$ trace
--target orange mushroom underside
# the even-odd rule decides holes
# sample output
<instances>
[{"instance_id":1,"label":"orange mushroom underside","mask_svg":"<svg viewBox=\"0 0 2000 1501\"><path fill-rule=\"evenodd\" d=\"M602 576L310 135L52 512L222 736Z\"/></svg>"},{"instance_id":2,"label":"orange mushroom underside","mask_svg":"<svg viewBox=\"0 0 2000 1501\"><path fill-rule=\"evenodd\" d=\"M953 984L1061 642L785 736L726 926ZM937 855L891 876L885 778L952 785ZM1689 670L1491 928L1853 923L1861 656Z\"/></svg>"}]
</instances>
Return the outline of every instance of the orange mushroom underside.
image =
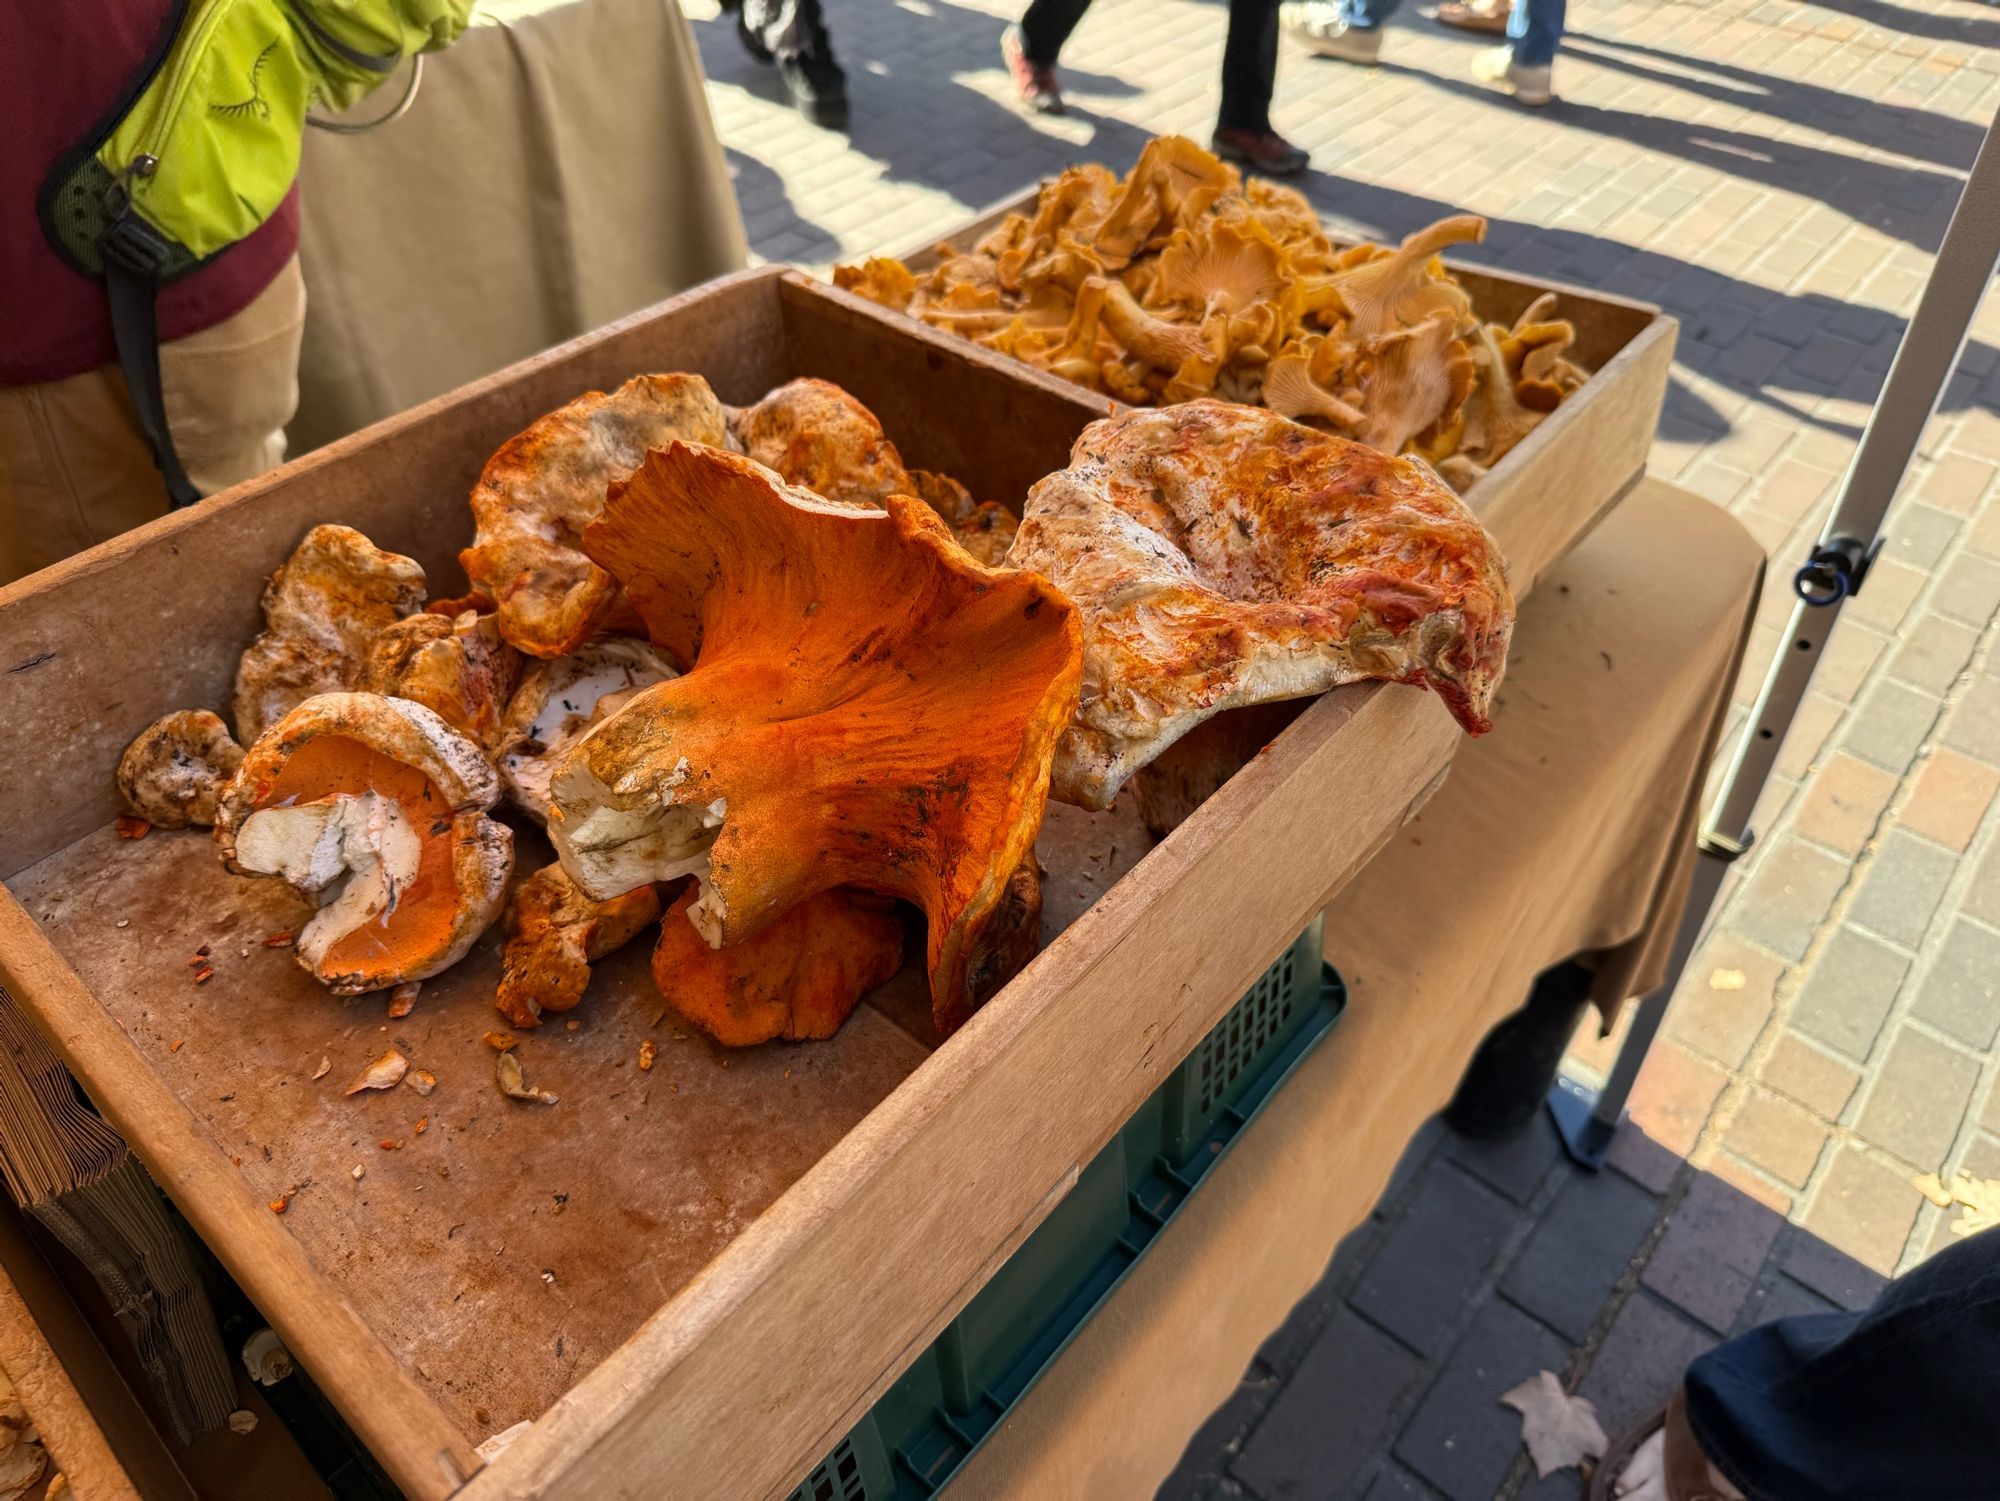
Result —
<instances>
[{"instance_id":1,"label":"orange mushroom underside","mask_svg":"<svg viewBox=\"0 0 2000 1501\"><path fill-rule=\"evenodd\" d=\"M578 788L617 810L722 808L702 903L722 944L749 937L817 894L842 885L907 899L927 913L934 1012L946 1032L969 1016L967 952L1039 831L1055 742L1073 714L1082 666L1076 609L1038 574L988 570L969 558L921 501L894 496L886 514L839 510L781 485L746 458L679 442L650 456L584 535L585 551L623 584L655 641L694 666L684 677L648 688L578 748L557 778L557 844L579 828Z\"/></svg>"},{"instance_id":2,"label":"orange mushroom underside","mask_svg":"<svg viewBox=\"0 0 2000 1501\"><path fill-rule=\"evenodd\" d=\"M394 910L342 937L327 948L323 969L364 980L400 974L448 945L457 899L452 849L458 835L457 818L425 773L348 737L322 734L296 748L274 779L258 787L254 801L259 808L372 792L395 801L422 841L416 877L404 887ZM471 822L480 814L463 815Z\"/></svg>"},{"instance_id":3,"label":"orange mushroom underside","mask_svg":"<svg viewBox=\"0 0 2000 1501\"><path fill-rule=\"evenodd\" d=\"M688 1022L725 1046L749 1046L774 1039L799 1040L831 1038L865 993L894 976L901 963L902 925L892 900L846 889L829 890L807 898L750 938L714 950L686 915L700 893L691 882L666 912L651 966L660 993Z\"/></svg>"}]
</instances>

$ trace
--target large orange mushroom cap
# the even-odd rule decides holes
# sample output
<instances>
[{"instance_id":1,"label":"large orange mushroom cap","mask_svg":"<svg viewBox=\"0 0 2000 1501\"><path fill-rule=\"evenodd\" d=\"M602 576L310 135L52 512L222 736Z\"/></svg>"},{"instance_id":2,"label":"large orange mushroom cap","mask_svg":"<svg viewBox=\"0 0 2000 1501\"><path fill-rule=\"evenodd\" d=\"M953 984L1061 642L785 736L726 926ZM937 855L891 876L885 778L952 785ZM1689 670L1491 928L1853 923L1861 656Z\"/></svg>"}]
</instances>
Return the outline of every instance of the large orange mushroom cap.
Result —
<instances>
[{"instance_id":1,"label":"large orange mushroom cap","mask_svg":"<svg viewBox=\"0 0 2000 1501\"><path fill-rule=\"evenodd\" d=\"M687 915L700 893L692 882L667 911L652 961L653 977L662 995L684 1019L724 1046L744 1047L776 1039L797 1041L832 1037L866 991L886 982L901 967L902 925L892 901L864 892L838 888L811 896L752 937L719 949L711 948Z\"/></svg>"},{"instance_id":2,"label":"large orange mushroom cap","mask_svg":"<svg viewBox=\"0 0 2000 1501\"><path fill-rule=\"evenodd\" d=\"M682 442L651 454L584 535L585 551L623 585L655 641L692 667L683 677L647 688L580 742L553 778L550 831L565 866L588 892L609 896L650 879L702 875L691 919L718 946L749 937L815 893L844 885L904 898L926 912L934 1014L946 1032L969 1016L967 954L1038 834L1056 742L1077 704L1082 642L1075 607L1041 576L978 565L923 502L895 495L884 513L843 509L783 483L751 459Z\"/></svg>"},{"instance_id":3,"label":"large orange mushroom cap","mask_svg":"<svg viewBox=\"0 0 2000 1501\"><path fill-rule=\"evenodd\" d=\"M1426 464L1301 426L1264 410L1204 399L1161 410L1134 410L1089 425L1075 443L1070 467L1042 479L1033 489L1008 561L1047 574L1076 602L1085 623L1085 666L1080 708L1054 762L1054 796L1088 808L1107 808L1126 779L1201 722L1222 710L1317 694L1340 684L1374 677L1433 688L1467 732L1482 734L1505 661L1515 610L1499 551L1476 518Z\"/></svg>"}]
</instances>

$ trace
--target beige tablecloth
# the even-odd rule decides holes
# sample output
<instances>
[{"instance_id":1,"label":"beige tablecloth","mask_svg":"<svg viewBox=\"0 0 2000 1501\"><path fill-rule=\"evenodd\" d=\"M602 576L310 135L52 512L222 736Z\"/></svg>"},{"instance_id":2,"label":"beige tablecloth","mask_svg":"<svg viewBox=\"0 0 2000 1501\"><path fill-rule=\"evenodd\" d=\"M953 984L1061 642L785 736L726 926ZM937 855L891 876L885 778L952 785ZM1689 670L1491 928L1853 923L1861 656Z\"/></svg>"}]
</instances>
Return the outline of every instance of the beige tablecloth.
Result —
<instances>
[{"instance_id":1,"label":"beige tablecloth","mask_svg":"<svg viewBox=\"0 0 2000 1501\"><path fill-rule=\"evenodd\" d=\"M1525 602L1492 735L1463 747L1441 792L1328 908L1326 951L1351 984L1350 1008L1056 1365L959 1477L953 1495L1114 1500L1151 1496L1197 1426L1229 1395L1258 1346L1321 1275L1336 1243L1371 1210L1409 1137L1446 1101L1485 1032L1524 1001L1536 972L1571 955L1594 955L1610 990L1636 994L1656 984L1680 913L1699 782L1714 745L1761 574L1762 552L1739 524L1706 501L1663 483L1646 482Z\"/></svg>"},{"instance_id":2,"label":"beige tablecloth","mask_svg":"<svg viewBox=\"0 0 2000 1501\"><path fill-rule=\"evenodd\" d=\"M301 180L301 254L309 298L298 416L288 430L294 455L745 264L748 245L705 97L697 50L675 0L494 0L453 48L428 58L420 91L408 115L356 137L308 130ZM401 74L353 112L354 119L379 116L402 89Z\"/></svg>"}]
</instances>

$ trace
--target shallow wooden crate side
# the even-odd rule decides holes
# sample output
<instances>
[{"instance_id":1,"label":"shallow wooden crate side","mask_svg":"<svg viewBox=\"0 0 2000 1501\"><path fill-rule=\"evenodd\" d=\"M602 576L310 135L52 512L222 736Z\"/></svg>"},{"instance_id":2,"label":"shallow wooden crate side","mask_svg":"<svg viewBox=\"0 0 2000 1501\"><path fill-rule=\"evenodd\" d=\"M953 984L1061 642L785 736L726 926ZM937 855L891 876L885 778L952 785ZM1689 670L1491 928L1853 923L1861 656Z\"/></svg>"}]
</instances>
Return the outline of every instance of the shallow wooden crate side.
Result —
<instances>
[{"instance_id":1,"label":"shallow wooden crate side","mask_svg":"<svg viewBox=\"0 0 2000 1501\"><path fill-rule=\"evenodd\" d=\"M1317 909L1418 806L1446 767L1459 734L1434 699L1369 684L1326 696L1070 928L692 1284L466 1489L467 1498L652 1495L659 1474L699 1475L713 1495L780 1495L866 1408L929 1332L975 1292L997 1246L1010 1243L1055 1187L1096 1151Z\"/></svg>"},{"instance_id":2,"label":"shallow wooden crate side","mask_svg":"<svg viewBox=\"0 0 2000 1501\"><path fill-rule=\"evenodd\" d=\"M175 1097L6 887L0 887L0 983L38 1025L68 1070L85 1084L92 1100L159 1181L173 1186L176 1205L325 1389L366 1398L343 1409L349 1422L405 1493L425 1501L449 1495L480 1463L464 1436L391 1357L350 1304L338 1295L268 1205L257 1201L184 1104Z\"/></svg>"}]
</instances>

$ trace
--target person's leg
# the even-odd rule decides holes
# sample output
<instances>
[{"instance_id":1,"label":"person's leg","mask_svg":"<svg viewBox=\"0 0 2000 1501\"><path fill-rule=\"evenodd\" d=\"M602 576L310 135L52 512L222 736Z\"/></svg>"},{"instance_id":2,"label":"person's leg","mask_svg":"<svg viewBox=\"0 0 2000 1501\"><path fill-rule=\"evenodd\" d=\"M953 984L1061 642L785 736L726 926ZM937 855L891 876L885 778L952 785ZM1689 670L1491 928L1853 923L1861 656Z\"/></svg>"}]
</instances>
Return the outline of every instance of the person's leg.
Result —
<instances>
[{"instance_id":1,"label":"person's leg","mask_svg":"<svg viewBox=\"0 0 2000 1501\"><path fill-rule=\"evenodd\" d=\"M1529 67L1547 67L1552 64L1563 33L1566 19L1566 0L1515 0L1509 18L1507 32L1515 63Z\"/></svg>"},{"instance_id":2,"label":"person's leg","mask_svg":"<svg viewBox=\"0 0 2000 1501\"><path fill-rule=\"evenodd\" d=\"M238 313L207 330L162 345L160 358L165 407L176 450L192 483L207 496L276 467L285 458L285 430L298 404L298 370L307 295L297 257L291 259L262 293Z\"/></svg>"},{"instance_id":3,"label":"person's leg","mask_svg":"<svg viewBox=\"0 0 2000 1501\"><path fill-rule=\"evenodd\" d=\"M1031 62L1041 67L1054 69L1061 50L1089 7L1090 0L1034 0L1018 23L1023 55Z\"/></svg>"},{"instance_id":4,"label":"person's leg","mask_svg":"<svg viewBox=\"0 0 2000 1501\"><path fill-rule=\"evenodd\" d=\"M1615 1455L1593 1482L1592 1494L1628 1497L1635 1501L1676 1501L1687 1489L1676 1473L1707 1468L1727 1485L1702 1487L1788 1501L1839 1501L1859 1496L1915 1501L1961 1501L1992 1494L1992 1427L2000 1398L2000 1230L1986 1230L1939 1253L1893 1282L1864 1313L1826 1313L1772 1321L1725 1342L1689 1365L1680 1393L1678 1431L1670 1412L1667 1433L1649 1437L1615 1475Z\"/></svg>"},{"instance_id":5,"label":"person's leg","mask_svg":"<svg viewBox=\"0 0 2000 1501\"><path fill-rule=\"evenodd\" d=\"M1219 129L1261 135L1270 133L1269 107L1275 85L1277 42L1277 11L1274 0L1230 0L1221 75L1221 96L1218 118Z\"/></svg>"},{"instance_id":6,"label":"person's leg","mask_svg":"<svg viewBox=\"0 0 2000 1501\"><path fill-rule=\"evenodd\" d=\"M1383 24L1397 9L1401 0L1288 0L1280 9L1281 24L1307 49L1321 56L1368 64L1378 60Z\"/></svg>"},{"instance_id":7,"label":"person's leg","mask_svg":"<svg viewBox=\"0 0 2000 1501\"><path fill-rule=\"evenodd\" d=\"M1710 1461L1745 1493L1817 1501L1853 1496L1895 1496L1904 1501L1957 1501L1994 1492L1993 1441L2000 1399L2000 1230L1987 1230L1947 1248L1891 1283L1865 1313L1795 1317L1760 1326L1693 1362L1686 1377L1688 1425Z\"/></svg>"}]
</instances>

